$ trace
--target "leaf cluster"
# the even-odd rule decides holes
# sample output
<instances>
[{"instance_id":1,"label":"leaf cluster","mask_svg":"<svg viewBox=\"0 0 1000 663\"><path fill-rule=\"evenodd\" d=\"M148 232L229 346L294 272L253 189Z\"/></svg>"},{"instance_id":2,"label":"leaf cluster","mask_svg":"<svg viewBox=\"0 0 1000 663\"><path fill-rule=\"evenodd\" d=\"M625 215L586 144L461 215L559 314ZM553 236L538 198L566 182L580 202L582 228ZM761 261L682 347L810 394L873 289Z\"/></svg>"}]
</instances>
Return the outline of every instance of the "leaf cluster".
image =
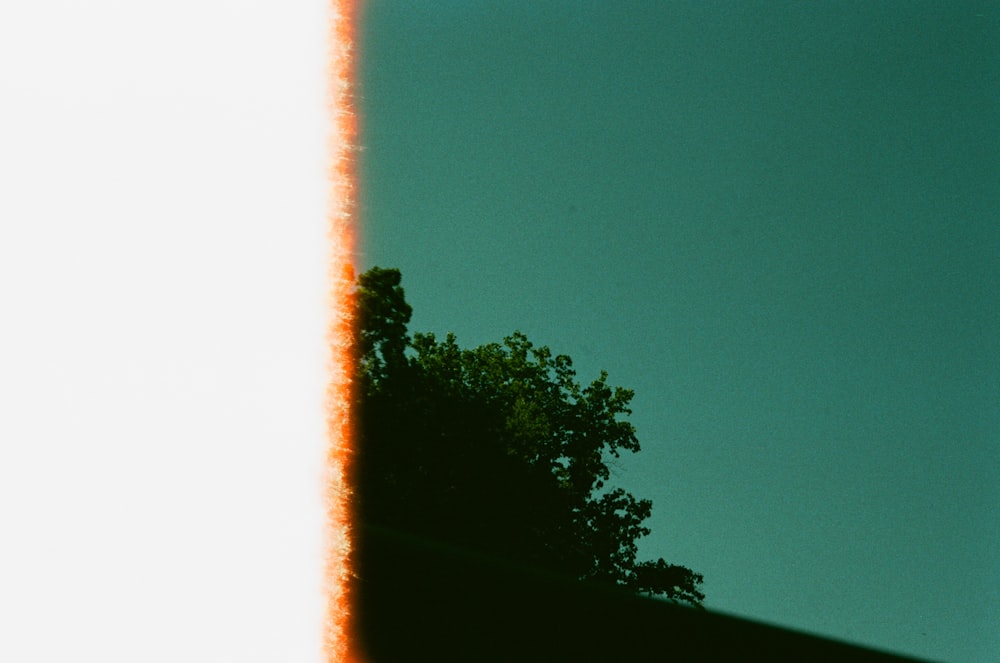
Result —
<instances>
[{"instance_id":1,"label":"leaf cluster","mask_svg":"<svg viewBox=\"0 0 1000 663\"><path fill-rule=\"evenodd\" d=\"M651 531L641 524L651 515L652 503L610 486L607 459L640 450L634 427L626 420L633 391L609 385L606 371L586 386L578 382L570 357L534 345L519 331L500 342L463 350L452 333L441 340L429 333L409 335L407 328L413 309L406 303L399 271L374 268L359 277L357 291L358 403L358 510L364 520L479 549L582 579L611 584L697 606L701 604L700 575L662 560L638 563L636 541Z\"/></svg>"}]
</instances>

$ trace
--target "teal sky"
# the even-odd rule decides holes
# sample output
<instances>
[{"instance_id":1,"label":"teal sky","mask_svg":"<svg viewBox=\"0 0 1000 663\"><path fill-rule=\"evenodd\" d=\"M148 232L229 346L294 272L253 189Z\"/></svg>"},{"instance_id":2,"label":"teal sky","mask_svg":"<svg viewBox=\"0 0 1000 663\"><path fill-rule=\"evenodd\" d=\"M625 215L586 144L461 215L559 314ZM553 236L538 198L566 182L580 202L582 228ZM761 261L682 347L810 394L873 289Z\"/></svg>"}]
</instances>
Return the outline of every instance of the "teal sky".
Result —
<instances>
[{"instance_id":1,"label":"teal sky","mask_svg":"<svg viewBox=\"0 0 1000 663\"><path fill-rule=\"evenodd\" d=\"M1000 648L1000 374L1000 149L1000 6L995 2L580 2L369 0L361 44L363 265L401 268L416 331L455 332L466 347L499 340L518 328L536 343L572 356L583 381L607 369L612 383L636 389L633 418L644 450L615 466L617 483L655 504L640 554L687 565L705 574L709 608L924 658L954 662L995 660Z\"/></svg>"}]
</instances>

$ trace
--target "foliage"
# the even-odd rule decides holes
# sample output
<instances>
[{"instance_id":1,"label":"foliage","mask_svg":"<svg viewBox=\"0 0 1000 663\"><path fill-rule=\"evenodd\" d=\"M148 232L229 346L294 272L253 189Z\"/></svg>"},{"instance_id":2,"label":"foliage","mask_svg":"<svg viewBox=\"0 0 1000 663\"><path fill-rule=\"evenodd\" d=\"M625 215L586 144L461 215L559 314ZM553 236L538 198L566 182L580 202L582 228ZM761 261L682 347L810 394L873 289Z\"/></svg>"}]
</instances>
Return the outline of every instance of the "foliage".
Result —
<instances>
[{"instance_id":1,"label":"foliage","mask_svg":"<svg viewBox=\"0 0 1000 663\"><path fill-rule=\"evenodd\" d=\"M409 335L407 328L413 309L406 303L399 270L375 268L359 276L357 290L358 418L358 512L363 521L422 534L462 546L479 549L542 568L698 606L705 597L698 589L703 577L686 568L659 561L637 562L636 540L651 531L642 525L651 513L652 503L606 485L610 475L605 458L640 450L633 426L625 420L633 391L608 385L606 371L584 388L577 381L570 357L534 345L519 331L503 340L471 349L461 349L452 333L441 341L432 334Z\"/></svg>"}]
</instances>

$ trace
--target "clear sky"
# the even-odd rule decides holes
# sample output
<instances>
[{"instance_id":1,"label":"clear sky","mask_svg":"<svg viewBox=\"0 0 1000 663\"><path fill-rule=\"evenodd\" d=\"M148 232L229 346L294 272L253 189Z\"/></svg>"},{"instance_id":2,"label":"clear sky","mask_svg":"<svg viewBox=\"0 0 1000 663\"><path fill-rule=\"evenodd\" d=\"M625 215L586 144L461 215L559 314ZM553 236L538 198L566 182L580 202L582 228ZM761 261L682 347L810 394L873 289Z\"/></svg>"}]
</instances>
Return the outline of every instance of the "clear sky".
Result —
<instances>
[{"instance_id":1,"label":"clear sky","mask_svg":"<svg viewBox=\"0 0 1000 663\"><path fill-rule=\"evenodd\" d=\"M455 333L468 346L497 340L519 328L535 342L572 356L584 380L607 368L612 383L636 389L633 417L644 451L616 467L618 483L655 504L641 555L685 564L705 574L709 608L881 648L942 661L994 661L1000 653L1000 498L1000 163L1000 6L993 2L591 2L374 0L368 4L363 42L363 264L401 268L416 330Z\"/></svg>"},{"instance_id":2,"label":"clear sky","mask_svg":"<svg viewBox=\"0 0 1000 663\"><path fill-rule=\"evenodd\" d=\"M0 1L0 660L20 663L89 662L309 662L320 661L321 499L324 289L326 276L325 165L325 0Z\"/></svg>"}]
</instances>

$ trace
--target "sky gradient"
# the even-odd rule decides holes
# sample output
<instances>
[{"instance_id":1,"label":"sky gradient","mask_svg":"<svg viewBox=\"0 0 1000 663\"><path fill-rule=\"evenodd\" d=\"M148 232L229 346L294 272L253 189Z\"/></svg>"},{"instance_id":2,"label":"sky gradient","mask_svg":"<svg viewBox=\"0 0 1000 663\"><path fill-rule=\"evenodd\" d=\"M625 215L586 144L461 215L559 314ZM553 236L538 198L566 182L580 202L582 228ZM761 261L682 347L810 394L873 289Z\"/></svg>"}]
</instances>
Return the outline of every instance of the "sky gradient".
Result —
<instances>
[{"instance_id":1,"label":"sky gradient","mask_svg":"<svg viewBox=\"0 0 1000 663\"><path fill-rule=\"evenodd\" d=\"M1000 652L1000 484L1000 223L1000 103L1000 10L995 3L887 3L511 2L369 2L362 36L363 162L361 264L401 268L416 331L455 332L464 346L493 342L519 328L537 344L571 355L584 381L607 369L612 383L635 389L633 416L643 451L615 465L616 482L655 505L639 555L665 558L705 573L709 608L894 651L944 661L987 661Z\"/></svg>"}]
</instances>

